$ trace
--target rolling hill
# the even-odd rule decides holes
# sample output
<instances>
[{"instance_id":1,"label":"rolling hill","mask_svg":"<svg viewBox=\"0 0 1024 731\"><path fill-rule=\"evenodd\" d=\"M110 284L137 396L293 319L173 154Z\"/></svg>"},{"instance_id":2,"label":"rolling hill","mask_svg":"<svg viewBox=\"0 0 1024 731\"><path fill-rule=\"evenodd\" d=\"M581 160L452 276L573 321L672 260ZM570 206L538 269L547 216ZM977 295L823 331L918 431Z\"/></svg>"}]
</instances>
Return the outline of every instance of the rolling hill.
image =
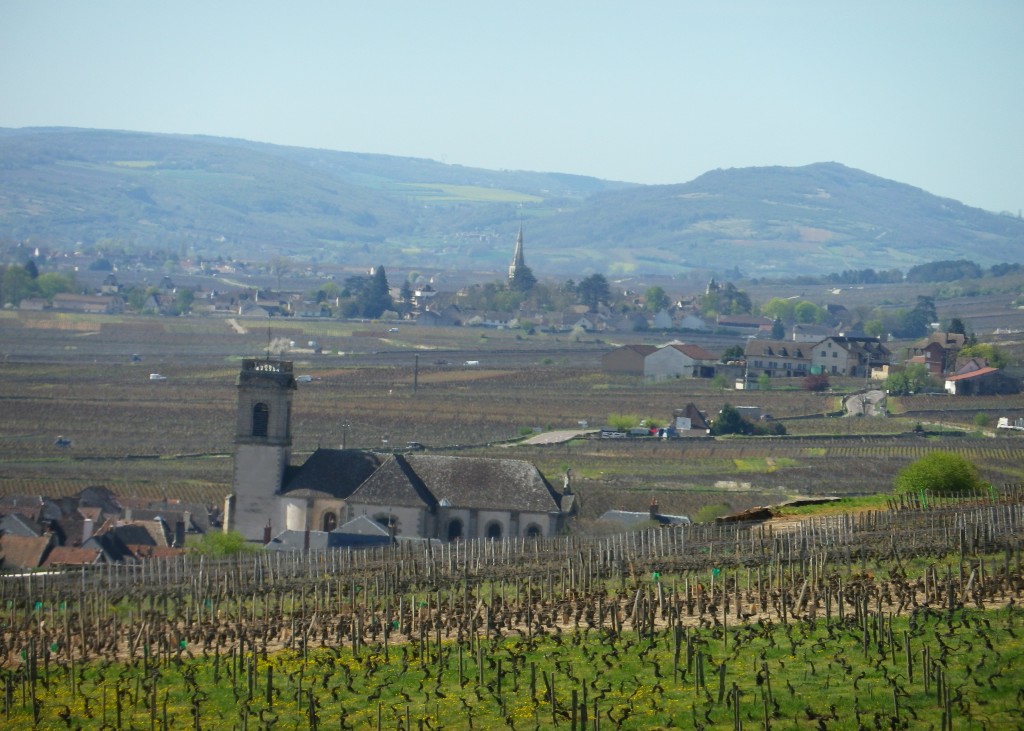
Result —
<instances>
[{"instance_id":1,"label":"rolling hill","mask_svg":"<svg viewBox=\"0 0 1024 731\"><path fill-rule=\"evenodd\" d=\"M91 245L193 252L206 256L266 260L278 255L358 266L380 264L421 269L503 271L520 221L527 227L527 261L539 276L576 277L596 271L615 275L739 270L747 276L786 276L858 269L904 269L933 260L969 258L983 265L1024 260L1024 220L986 212L836 163L820 163L797 168L775 167L714 170L682 185L645 186L558 173L483 170L412 158L287 147L223 138L61 128L0 130L0 237L66 249Z\"/></svg>"}]
</instances>

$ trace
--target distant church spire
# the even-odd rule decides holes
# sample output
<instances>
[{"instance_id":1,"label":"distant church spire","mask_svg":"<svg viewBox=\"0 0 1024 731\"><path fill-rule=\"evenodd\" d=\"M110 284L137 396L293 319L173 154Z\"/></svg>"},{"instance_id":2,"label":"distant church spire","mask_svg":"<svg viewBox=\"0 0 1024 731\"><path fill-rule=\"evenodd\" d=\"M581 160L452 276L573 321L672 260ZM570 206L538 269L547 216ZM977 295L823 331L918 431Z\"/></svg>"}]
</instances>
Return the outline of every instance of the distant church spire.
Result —
<instances>
[{"instance_id":1,"label":"distant church spire","mask_svg":"<svg viewBox=\"0 0 1024 731\"><path fill-rule=\"evenodd\" d=\"M509 268L508 276L509 280L514 280L516 276L517 271L526 267L523 249L523 227L521 222L516 241L514 254L512 262Z\"/></svg>"}]
</instances>

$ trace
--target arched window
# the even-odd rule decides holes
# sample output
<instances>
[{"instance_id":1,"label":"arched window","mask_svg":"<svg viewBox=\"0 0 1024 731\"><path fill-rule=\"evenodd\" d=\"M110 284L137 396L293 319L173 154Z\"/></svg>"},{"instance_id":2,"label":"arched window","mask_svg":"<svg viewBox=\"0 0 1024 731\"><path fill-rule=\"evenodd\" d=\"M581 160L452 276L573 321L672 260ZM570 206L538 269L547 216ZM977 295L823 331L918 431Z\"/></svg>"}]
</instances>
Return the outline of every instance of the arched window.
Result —
<instances>
[{"instance_id":1,"label":"arched window","mask_svg":"<svg viewBox=\"0 0 1024 731\"><path fill-rule=\"evenodd\" d=\"M325 532L333 531L337 526L337 517L335 513L328 511L323 514L322 519L322 530Z\"/></svg>"},{"instance_id":2,"label":"arched window","mask_svg":"<svg viewBox=\"0 0 1024 731\"><path fill-rule=\"evenodd\" d=\"M252 436L257 437L266 437L268 433L269 417L269 408L266 403L261 403L254 404L252 418Z\"/></svg>"},{"instance_id":3,"label":"arched window","mask_svg":"<svg viewBox=\"0 0 1024 731\"><path fill-rule=\"evenodd\" d=\"M488 524L485 531L485 537L490 540L500 540L502 537L502 527L501 523L495 521Z\"/></svg>"},{"instance_id":4,"label":"arched window","mask_svg":"<svg viewBox=\"0 0 1024 731\"><path fill-rule=\"evenodd\" d=\"M530 524L527 528L525 532L525 537L534 539L542 537L542 532L540 527L536 524Z\"/></svg>"},{"instance_id":5,"label":"arched window","mask_svg":"<svg viewBox=\"0 0 1024 731\"><path fill-rule=\"evenodd\" d=\"M452 519L448 524L448 541L462 540L464 528L463 523L460 519Z\"/></svg>"}]
</instances>

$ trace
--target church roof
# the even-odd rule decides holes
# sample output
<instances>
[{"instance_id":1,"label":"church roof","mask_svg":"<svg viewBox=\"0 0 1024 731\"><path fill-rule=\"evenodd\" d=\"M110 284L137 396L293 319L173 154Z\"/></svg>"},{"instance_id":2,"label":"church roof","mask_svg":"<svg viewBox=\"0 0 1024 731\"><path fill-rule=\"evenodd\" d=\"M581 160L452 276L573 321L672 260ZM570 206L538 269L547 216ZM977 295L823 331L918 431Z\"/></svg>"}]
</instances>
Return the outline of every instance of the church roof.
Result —
<instances>
[{"instance_id":1,"label":"church roof","mask_svg":"<svg viewBox=\"0 0 1024 731\"><path fill-rule=\"evenodd\" d=\"M342 499L347 498L381 466L381 461L379 456L371 452L355 449L317 449L301 466L289 468L283 479L282 492L294 497L327 496Z\"/></svg>"},{"instance_id":2,"label":"church roof","mask_svg":"<svg viewBox=\"0 0 1024 731\"><path fill-rule=\"evenodd\" d=\"M560 510L561 495L554 490L535 466L526 461L509 459L491 459L417 454L413 455L394 455L352 495L352 501L368 504L398 506L419 506L425 504L431 509L440 504L455 508L507 510L535 512L556 512Z\"/></svg>"}]
</instances>

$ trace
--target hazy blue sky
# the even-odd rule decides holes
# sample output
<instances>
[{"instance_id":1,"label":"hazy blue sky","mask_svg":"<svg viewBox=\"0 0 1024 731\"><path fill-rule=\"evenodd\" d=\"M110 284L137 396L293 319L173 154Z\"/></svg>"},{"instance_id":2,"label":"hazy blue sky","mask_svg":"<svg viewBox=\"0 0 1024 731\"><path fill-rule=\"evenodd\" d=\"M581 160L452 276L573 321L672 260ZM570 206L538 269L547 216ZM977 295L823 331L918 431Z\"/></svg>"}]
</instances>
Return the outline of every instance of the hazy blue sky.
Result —
<instances>
[{"instance_id":1,"label":"hazy blue sky","mask_svg":"<svg viewBox=\"0 0 1024 731\"><path fill-rule=\"evenodd\" d=\"M69 126L220 135L291 145L420 157L485 168L555 171L646 183L685 182L710 169L835 161L987 209L1018 211L1024 204L1024 1L871 0L646 2L472 1L188 2L0 0L0 127Z\"/></svg>"}]
</instances>

